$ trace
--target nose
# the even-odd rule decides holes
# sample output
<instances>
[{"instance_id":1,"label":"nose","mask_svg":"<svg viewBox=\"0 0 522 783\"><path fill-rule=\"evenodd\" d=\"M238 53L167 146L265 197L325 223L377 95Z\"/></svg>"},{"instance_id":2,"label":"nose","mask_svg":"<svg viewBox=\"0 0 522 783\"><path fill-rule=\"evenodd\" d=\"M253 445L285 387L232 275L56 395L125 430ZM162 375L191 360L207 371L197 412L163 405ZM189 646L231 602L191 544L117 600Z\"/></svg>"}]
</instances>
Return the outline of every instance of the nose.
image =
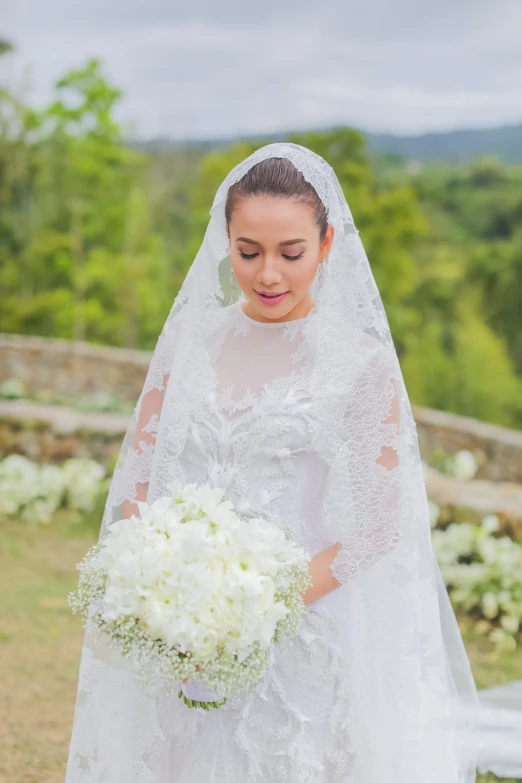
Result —
<instances>
[{"instance_id":1,"label":"nose","mask_svg":"<svg viewBox=\"0 0 522 783\"><path fill-rule=\"evenodd\" d=\"M272 259L267 258L258 273L257 278L258 282L265 286L277 285L283 280L282 275L278 268L276 263Z\"/></svg>"}]
</instances>

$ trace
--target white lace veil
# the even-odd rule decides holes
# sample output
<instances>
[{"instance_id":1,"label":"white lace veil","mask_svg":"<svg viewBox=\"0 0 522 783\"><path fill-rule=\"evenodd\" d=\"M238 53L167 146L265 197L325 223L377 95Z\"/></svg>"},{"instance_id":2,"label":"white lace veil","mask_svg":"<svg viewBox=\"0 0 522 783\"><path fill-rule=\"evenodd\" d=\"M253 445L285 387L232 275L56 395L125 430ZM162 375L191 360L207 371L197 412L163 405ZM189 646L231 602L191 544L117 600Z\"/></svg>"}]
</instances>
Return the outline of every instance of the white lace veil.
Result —
<instances>
[{"instance_id":1,"label":"white lace veil","mask_svg":"<svg viewBox=\"0 0 522 783\"><path fill-rule=\"evenodd\" d=\"M186 481L182 458L191 419L204 395L214 390L216 381L213 361L219 353L223 316L229 308L230 257L224 210L228 189L255 164L269 157L287 157L317 191L335 231L321 286L315 280L310 293L316 303L312 313L297 325L303 335L292 361L304 363L319 423L314 434L314 446L328 470L318 523L328 532L329 542L342 544L331 569L341 584L337 591L338 618L345 626L344 670L339 691L356 707L346 731L358 757L357 783L396 781L403 783L470 783L475 780L475 758L466 729L465 710L478 702L475 686L459 629L431 547L429 513L415 424L382 302L363 245L333 167L309 149L288 142L265 145L233 169L217 191L204 239L171 310L151 360L144 386L122 446L99 534L103 536L112 522L127 515L135 500L161 497L172 478ZM78 781L83 758L90 754L104 771L118 758L118 781L170 781L178 778L150 774L147 759L169 740L158 726L157 706L143 698L129 673L121 674L120 663L86 638L84 646L67 782Z\"/></svg>"}]
</instances>

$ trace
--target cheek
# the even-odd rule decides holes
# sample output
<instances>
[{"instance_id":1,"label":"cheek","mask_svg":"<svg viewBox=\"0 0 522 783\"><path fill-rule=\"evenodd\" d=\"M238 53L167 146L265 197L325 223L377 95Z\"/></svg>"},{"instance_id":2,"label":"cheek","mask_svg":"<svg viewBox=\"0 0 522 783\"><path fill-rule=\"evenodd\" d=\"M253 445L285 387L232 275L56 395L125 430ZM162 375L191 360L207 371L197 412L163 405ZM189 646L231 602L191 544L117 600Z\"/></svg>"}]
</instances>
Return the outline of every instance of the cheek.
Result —
<instances>
[{"instance_id":1,"label":"cheek","mask_svg":"<svg viewBox=\"0 0 522 783\"><path fill-rule=\"evenodd\" d=\"M248 266L244 263L240 263L235 266L235 273L238 281L241 286L246 286L250 285L253 281L255 277L255 265Z\"/></svg>"},{"instance_id":2,"label":"cheek","mask_svg":"<svg viewBox=\"0 0 522 783\"><path fill-rule=\"evenodd\" d=\"M297 289L309 287L313 281L317 270L317 262L313 261L304 261L281 264L280 271L283 278L292 288ZM235 263L234 268L235 274L239 284L242 288L252 287L257 280L259 265L254 262L248 264L242 260Z\"/></svg>"},{"instance_id":3,"label":"cheek","mask_svg":"<svg viewBox=\"0 0 522 783\"><path fill-rule=\"evenodd\" d=\"M294 265L290 264L287 268L285 278L296 288L308 286L313 282L315 276L317 265L316 263L302 263L296 262Z\"/></svg>"}]
</instances>

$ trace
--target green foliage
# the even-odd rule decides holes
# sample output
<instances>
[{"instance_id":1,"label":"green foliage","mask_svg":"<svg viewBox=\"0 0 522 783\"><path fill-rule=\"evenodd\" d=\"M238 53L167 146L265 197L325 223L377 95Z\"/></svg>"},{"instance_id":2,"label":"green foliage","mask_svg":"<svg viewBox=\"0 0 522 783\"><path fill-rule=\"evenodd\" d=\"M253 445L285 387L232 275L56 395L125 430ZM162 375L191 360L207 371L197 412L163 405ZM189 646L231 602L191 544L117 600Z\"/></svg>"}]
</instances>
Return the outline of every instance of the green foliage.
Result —
<instances>
[{"instance_id":1,"label":"green foliage","mask_svg":"<svg viewBox=\"0 0 522 783\"><path fill-rule=\"evenodd\" d=\"M457 169L441 165L433 166L408 179L419 199L431 228L416 252L419 280L415 294L415 306L420 317L419 333L408 335L402 357L403 371L413 399L417 402L512 426L522 426L522 311L519 292L522 284L522 230L519 225L522 212L522 167L503 164L493 157L480 157L471 164Z\"/></svg>"},{"instance_id":2,"label":"green foliage","mask_svg":"<svg viewBox=\"0 0 522 783\"><path fill-rule=\"evenodd\" d=\"M522 222L520 219L518 225L514 225L510 239L482 243L474 248L469 257L469 275L471 280L479 286L482 292L481 307L485 319L505 340L517 372L522 373Z\"/></svg>"},{"instance_id":3,"label":"green foliage","mask_svg":"<svg viewBox=\"0 0 522 783\"><path fill-rule=\"evenodd\" d=\"M263 144L263 140L238 142L210 151L201 144L176 150L140 153L127 144L114 112L122 93L104 78L99 61L92 60L57 81L55 100L40 112L30 109L11 90L0 91L0 331L53 336L140 348L153 348L170 307L203 239L214 194L231 168ZM361 234L388 317L412 402L515 426L522 425L522 310L519 292L522 288L522 168L486 155L460 167L443 162L426 166L405 165L398 155L370 156L364 134L352 128L340 127L329 131L293 133L288 140L311 147L334 167Z\"/></svg>"},{"instance_id":4,"label":"green foliage","mask_svg":"<svg viewBox=\"0 0 522 783\"><path fill-rule=\"evenodd\" d=\"M445 346L444 323L435 320L427 323L421 331L411 332L407 339L405 355L402 360L402 368L410 396L418 404L452 411L459 414L490 420L502 425L522 424L522 380L515 375L505 344L478 316L471 306L465 306L452 331L452 344L450 348Z\"/></svg>"},{"instance_id":5,"label":"green foliage","mask_svg":"<svg viewBox=\"0 0 522 783\"><path fill-rule=\"evenodd\" d=\"M15 49L14 48L12 44L6 40L1 39L3 40L0 40L0 56L11 52Z\"/></svg>"},{"instance_id":6,"label":"green foliage","mask_svg":"<svg viewBox=\"0 0 522 783\"><path fill-rule=\"evenodd\" d=\"M18 112L18 123L6 124L15 104L13 99L1 102L4 125L0 150L0 193L8 207L5 221L0 226L0 283L6 293L0 309L0 329L131 346L154 345L170 301L168 264L161 237L151 229L146 191L147 158L129 149L112 113L121 93L104 81L98 60L91 60L83 69L72 71L56 84L57 99L40 113ZM12 164L13 151L19 155L18 166Z\"/></svg>"}]
</instances>

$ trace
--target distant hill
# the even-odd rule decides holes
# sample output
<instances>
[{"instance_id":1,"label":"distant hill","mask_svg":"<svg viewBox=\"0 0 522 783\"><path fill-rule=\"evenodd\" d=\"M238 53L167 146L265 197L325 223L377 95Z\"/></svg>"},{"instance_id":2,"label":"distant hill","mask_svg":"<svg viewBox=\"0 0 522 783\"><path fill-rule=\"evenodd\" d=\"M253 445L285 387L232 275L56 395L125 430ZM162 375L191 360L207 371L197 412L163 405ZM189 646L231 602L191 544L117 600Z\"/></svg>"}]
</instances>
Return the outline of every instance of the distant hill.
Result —
<instances>
[{"instance_id":1,"label":"distant hill","mask_svg":"<svg viewBox=\"0 0 522 783\"><path fill-rule=\"evenodd\" d=\"M507 163L522 163L522 124L490 129L481 129L460 130L411 136L397 136L389 134L381 134L367 133L369 150L374 153L398 155L403 158L421 160L448 160L462 162L481 155L495 155Z\"/></svg>"},{"instance_id":2,"label":"distant hill","mask_svg":"<svg viewBox=\"0 0 522 783\"><path fill-rule=\"evenodd\" d=\"M505 162L522 164L522 124L489 129L467 129L418 135L404 136L366 132L370 153L397 156L408 160L431 161L443 160L457 162L463 162L481 155L495 155ZM176 140L165 138L152 139L133 143L133 146L145 151L178 151L189 148L204 151L220 148L238 140L236 137L208 140ZM284 140L289 135L283 131L277 134L263 135L261 139L268 142ZM259 139L258 135L240 138Z\"/></svg>"}]
</instances>

